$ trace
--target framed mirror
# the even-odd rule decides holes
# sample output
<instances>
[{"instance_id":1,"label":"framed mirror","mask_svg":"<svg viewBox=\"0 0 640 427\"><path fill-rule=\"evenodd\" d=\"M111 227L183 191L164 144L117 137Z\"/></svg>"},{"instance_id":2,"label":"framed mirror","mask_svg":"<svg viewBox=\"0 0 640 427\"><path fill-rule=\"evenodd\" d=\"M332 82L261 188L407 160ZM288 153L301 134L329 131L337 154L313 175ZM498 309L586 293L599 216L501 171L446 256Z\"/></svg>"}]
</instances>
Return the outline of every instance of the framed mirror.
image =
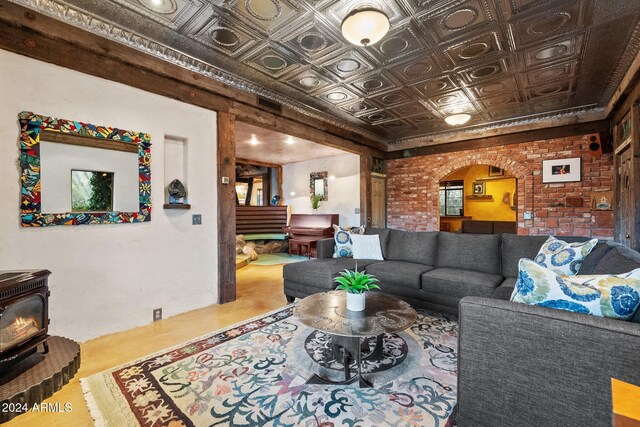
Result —
<instances>
[{"instance_id":1,"label":"framed mirror","mask_svg":"<svg viewBox=\"0 0 640 427\"><path fill-rule=\"evenodd\" d=\"M23 227L38 227L60 225L134 223L151 221L151 143L149 134L38 115L30 112L22 112L19 116L21 128L20 144L21 190L21 221Z\"/></svg>"},{"instance_id":2,"label":"framed mirror","mask_svg":"<svg viewBox=\"0 0 640 427\"><path fill-rule=\"evenodd\" d=\"M322 172L314 172L310 174L310 197L317 196L321 196L323 201L328 201L328 174L327 170Z\"/></svg>"}]
</instances>

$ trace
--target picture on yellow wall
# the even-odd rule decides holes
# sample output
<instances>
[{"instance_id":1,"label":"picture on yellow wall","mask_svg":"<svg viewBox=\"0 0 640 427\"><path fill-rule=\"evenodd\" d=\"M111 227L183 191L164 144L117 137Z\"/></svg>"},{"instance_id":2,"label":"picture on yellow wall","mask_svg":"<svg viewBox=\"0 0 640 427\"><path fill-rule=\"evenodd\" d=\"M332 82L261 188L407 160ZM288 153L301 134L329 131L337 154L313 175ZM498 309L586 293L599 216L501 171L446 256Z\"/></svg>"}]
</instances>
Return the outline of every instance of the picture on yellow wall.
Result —
<instances>
[{"instance_id":1,"label":"picture on yellow wall","mask_svg":"<svg viewBox=\"0 0 640 427\"><path fill-rule=\"evenodd\" d=\"M498 167L492 166L490 164L489 169L488 176L491 177L504 176L504 170Z\"/></svg>"},{"instance_id":2,"label":"picture on yellow wall","mask_svg":"<svg viewBox=\"0 0 640 427\"><path fill-rule=\"evenodd\" d=\"M473 190L473 195L485 195L485 182L481 181L475 181L472 188Z\"/></svg>"}]
</instances>

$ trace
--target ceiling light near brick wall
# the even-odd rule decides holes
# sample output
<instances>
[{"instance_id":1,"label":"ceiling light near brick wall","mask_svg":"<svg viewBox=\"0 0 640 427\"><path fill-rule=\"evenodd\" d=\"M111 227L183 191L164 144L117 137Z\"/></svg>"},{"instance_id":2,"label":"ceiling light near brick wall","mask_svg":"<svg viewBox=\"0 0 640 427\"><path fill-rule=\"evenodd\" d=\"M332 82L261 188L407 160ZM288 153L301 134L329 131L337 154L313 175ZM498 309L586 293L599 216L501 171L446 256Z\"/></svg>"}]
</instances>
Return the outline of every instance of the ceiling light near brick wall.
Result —
<instances>
[{"instance_id":1,"label":"ceiling light near brick wall","mask_svg":"<svg viewBox=\"0 0 640 427\"><path fill-rule=\"evenodd\" d=\"M386 14L372 7L367 7L354 10L348 14L342 22L341 29L343 35L351 44L362 46L367 46L375 44L383 38L389 30L390 26L389 20Z\"/></svg>"},{"instance_id":2,"label":"ceiling light near brick wall","mask_svg":"<svg viewBox=\"0 0 640 427\"><path fill-rule=\"evenodd\" d=\"M469 121L471 119L471 115L464 113L460 113L462 114L456 114L448 116L444 119L446 123L452 126L457 126L462 125Z\"/></svg>"}]
</instances>

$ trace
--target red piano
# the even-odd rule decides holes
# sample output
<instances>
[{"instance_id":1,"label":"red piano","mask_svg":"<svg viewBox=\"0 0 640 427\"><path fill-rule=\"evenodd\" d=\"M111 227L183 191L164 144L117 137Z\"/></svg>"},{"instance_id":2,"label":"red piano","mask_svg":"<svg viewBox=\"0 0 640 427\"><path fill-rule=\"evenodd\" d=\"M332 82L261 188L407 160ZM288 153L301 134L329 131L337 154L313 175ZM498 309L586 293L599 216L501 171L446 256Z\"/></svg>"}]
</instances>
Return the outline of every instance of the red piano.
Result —
<instances>
[{"instance_id":1,"label":"red piano","mask_svg":"<svg viewBox=\"0 0 640 427\"><path fill-rule=\"evenodd\" d=\"M309 257L316 256L316 242L321 239L333 237L333 225L339 223L339 214L292 214L290 218L289 225L283 228L283 232L289 234L289 254L305 255Z\"/></svg>"}]
</instances>

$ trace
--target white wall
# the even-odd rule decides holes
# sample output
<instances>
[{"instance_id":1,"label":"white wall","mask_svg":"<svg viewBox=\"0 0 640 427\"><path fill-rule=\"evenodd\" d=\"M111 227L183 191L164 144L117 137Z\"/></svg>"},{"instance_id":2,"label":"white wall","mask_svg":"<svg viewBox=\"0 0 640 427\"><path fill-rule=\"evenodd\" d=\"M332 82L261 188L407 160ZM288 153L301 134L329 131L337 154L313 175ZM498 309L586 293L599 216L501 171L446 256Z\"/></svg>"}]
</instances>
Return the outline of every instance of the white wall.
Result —
<instances>
[{"instance_id":1,"label":"white wall","mask_svg":"<svg viewBox=\"0 0 640 427\"><path fill-rule=\"evenodd\" d=\"M359 174L360 160L358 155L349 154L283 165L283 182L284 204L291 206L291 213L304 214L313 213L310 204L309 192L310 178L310 173L327 171L329 176L335 176L335 179L328 181L328 200L321 203L320 213L333 214L337 212L340 216L340 225L349 226L356 226L361 225L360 214L355 214L355 209L360 207L360 178ZM295 196L291 196L290 192L296 192Z\"/></svg>"},{"instance_id":2,"label":"white wall","mask_svg":"<svg viewBox=\"0 0 640 427\"><path fill-rule=\"evenodd\" d=\"M152 319L152 309L162 307L165 317L214 303L217 298L216 158L216 113L163 97L0 50L0 269L46 268L52 271L50 279L50 333L83 340L149 323ZM19 126L16 115L23 110L56 117L150 133L152 145L152 220L148 223L49 227L41 229L20 227L20 183L18 161ZM164 155L163 142L166 134L187 139L189 146L189 199L192 205L191 211L163 211ZM191 213L203 214L203 225L191 226Z\"/></svg>"}]
</instances>

